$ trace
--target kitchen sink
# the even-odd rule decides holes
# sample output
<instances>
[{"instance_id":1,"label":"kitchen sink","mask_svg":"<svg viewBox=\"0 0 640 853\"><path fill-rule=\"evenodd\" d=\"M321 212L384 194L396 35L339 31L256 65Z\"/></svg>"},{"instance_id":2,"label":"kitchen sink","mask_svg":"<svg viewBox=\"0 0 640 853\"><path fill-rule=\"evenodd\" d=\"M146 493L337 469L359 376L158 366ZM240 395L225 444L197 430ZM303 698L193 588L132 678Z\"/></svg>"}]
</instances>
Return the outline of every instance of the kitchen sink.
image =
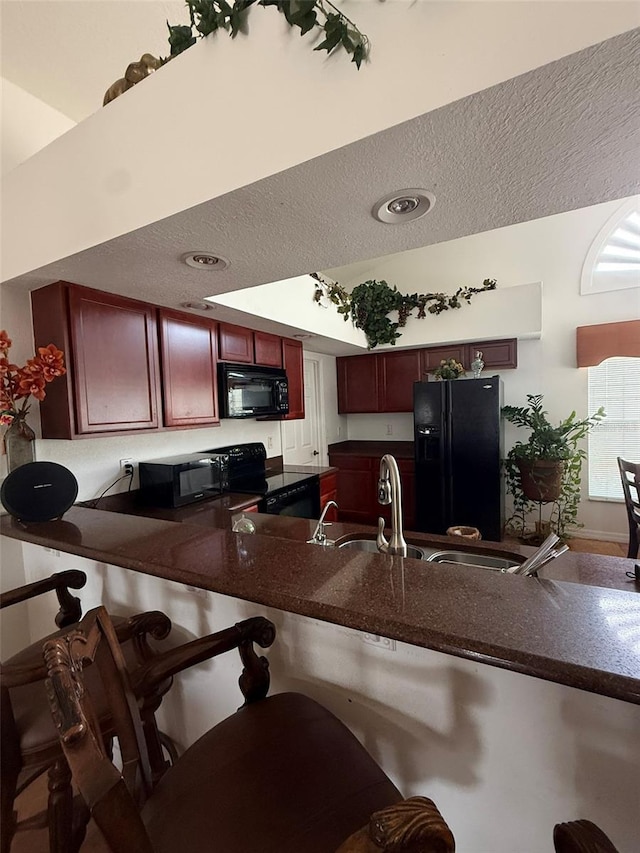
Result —
<instances>
[{"instance_id":1,"label":"kitchen sink","mask_svg":"<svg viewBox=\"0 0 640 853\"><path fill-rule=\"evenodd\" d=\"M342 543L337 546L339 549L345 548L375 553L379 553L377 546L376 541L371 539L354 539ZM407 556L416 559L422 560L427 558L424 550L411 545L407 545Z\"/></svg>"},{"instance_id":2,"label":"kitchen sink","mask_svg":"<svg viewBox=\"0 0 640 853\"><path fill-rule=\"evenodd\" d=\"M493 555L459 551L437 551L429 555L426 559L431 562L444 562L476 567L499 571L505 570L520 565L520 562L505 557L501 557Z\"/></svg>"}]
</instances>

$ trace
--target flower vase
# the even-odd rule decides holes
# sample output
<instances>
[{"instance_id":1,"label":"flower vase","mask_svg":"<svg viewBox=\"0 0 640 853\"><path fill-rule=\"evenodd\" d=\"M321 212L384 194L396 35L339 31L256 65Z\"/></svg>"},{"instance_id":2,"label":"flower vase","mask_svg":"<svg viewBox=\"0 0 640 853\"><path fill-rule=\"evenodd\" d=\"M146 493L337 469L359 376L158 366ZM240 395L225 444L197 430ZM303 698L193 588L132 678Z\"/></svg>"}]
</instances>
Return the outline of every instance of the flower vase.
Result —
<instances>
[{"instance_id":1,"label":"flower vase","mask_svg":"<svg viewBox=\"0 0 640 853\"><path fill-rule=\"evenodd\" d=\"M475 354L474 359L471 363L471 367L473 374L473 378L478 379L484 367L484 363L482 359L482 355L483 355L481 351L476 351Z\"/></svg>"},{"instance_id":2,"label":"flower vase","mask_svg":"<svg viewBox=\"0 0 640 853\"><path fill-rule=\"evenodd\" d=\"M12 422L5 432L4 441L7 458L7 467L9 472L27 463L34 461L35 457L35 434L31 427L27 424L25 414L15 415Z\"/></svg>"}]
</instances>

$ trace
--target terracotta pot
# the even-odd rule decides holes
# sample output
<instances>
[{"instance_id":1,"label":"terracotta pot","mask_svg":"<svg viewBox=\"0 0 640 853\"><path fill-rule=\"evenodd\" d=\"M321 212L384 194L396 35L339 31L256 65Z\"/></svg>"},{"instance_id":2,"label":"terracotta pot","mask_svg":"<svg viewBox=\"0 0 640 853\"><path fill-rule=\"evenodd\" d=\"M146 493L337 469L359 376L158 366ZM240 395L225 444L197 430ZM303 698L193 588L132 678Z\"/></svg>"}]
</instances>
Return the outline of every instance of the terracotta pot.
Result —
<instances>
[{"instance_id":1,"label":"terracotta pot","mask_svg":"<svg viewBox=\"0 0 640 853\"><path fill-rule=\"evenodd\" d=\"M539 502L551 502L557 500L561 492L564 467L564 461L533 460L517 460L517 465L520 472L521 487L525 497L532 501Z\"/></svg>"}]
</instances>

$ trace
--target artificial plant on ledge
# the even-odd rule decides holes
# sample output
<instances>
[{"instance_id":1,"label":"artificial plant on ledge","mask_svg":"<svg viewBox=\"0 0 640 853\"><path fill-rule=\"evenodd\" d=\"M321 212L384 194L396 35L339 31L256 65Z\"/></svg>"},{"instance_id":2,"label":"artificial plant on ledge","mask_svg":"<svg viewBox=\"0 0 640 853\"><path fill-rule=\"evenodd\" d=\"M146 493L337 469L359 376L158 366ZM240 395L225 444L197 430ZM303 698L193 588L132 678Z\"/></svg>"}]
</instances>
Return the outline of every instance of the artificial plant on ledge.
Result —
<instances>
[{"instance_id":1,"label":"artificial plant on ledge","mask_svg":"<svg viewBox=\"0 0 640 853\"><path fill-rule=\"evenodd\" d=\"M436 315L448 310L461 308L463 300L469 305L474 294L496 289L496 279L485 279L481 287L461 287L452 295L437 292L420 294L403 294L383 280L370 280L356 286L350 293L337 282L325 280L319 273L311 273L316 282L314 301L320 304L323 297L335 305L345 321L350 318L356 327L365 331L369 350L380 344L394 344L401 335L398 329L404 327L413 310L417 308L417 319L425 319L427 312ZM397 322L388 315L396 310L398 314Z\"/></svg>"},{"instance_id":2,"label":"artificial plant on ledge","mask_svg":"<svg viewBox=\"0 0 640 853\"><path fill-rule=\"evenodd\" d=\"M281 13L290 26L299 28L301 37L307 33L322 31L324 38L313 50L330 52L342 48L349 54L358 69L368 54L369 41L353 22L328 0L237 0L230 2L223 0L186 0L190 18L190 24L172 25L167 22L172 57L191 47L196 41L220 29L228 31L232 38L245 29L247 10L254 5L266 7L273 6Z\"/></svg>"},{"instance_id":3,"label":"artificial plant on ledge","mask_svg":"<svg viewBox=\"0 0 640 853\"><path fill-rule=\"evenodd\" d=\"M102 105L106 105L175 57L195 44L198 39L203 38L221 29L226 30L233 39L240 32L246 32L246 18L249 8L254 5L276 7L291 27L299 27L301 35L321 31L325 37L313 49L317 51L327 50L328 55L339 48L351 55L358 70L369 51L369 41L366 35L360 32L356 25L328 0L236 0L230 3L225 0L186 0L190 19L190 24L173 25L166 21L169 32L170 56L157 58L145 52L138 61L129 64L123 77L114 82L107 90Z\"/></svg>"}]
</instances>

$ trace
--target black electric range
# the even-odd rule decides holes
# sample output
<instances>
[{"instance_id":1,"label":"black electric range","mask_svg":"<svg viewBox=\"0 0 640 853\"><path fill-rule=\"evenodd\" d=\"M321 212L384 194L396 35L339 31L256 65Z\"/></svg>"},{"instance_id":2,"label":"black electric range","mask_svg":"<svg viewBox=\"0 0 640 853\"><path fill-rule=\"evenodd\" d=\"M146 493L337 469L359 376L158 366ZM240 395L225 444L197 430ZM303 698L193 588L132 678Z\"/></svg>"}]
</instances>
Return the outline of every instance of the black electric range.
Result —
<instances>
[{"instance_id":1,"label":"black electric range","mask_svg":"<svg viewBox=\"0 0 640 853\"><path fill-rule=\"evenodd\" d=\"M269 473L266 469L266 449L262 443L256 442L216 448L215 452L229 455L229 490L236 493L262 495L258 507L260 512L307 518L318 518L320 513L320 492L318 475L292 472Z\"/></svg>"}]
</instances>

